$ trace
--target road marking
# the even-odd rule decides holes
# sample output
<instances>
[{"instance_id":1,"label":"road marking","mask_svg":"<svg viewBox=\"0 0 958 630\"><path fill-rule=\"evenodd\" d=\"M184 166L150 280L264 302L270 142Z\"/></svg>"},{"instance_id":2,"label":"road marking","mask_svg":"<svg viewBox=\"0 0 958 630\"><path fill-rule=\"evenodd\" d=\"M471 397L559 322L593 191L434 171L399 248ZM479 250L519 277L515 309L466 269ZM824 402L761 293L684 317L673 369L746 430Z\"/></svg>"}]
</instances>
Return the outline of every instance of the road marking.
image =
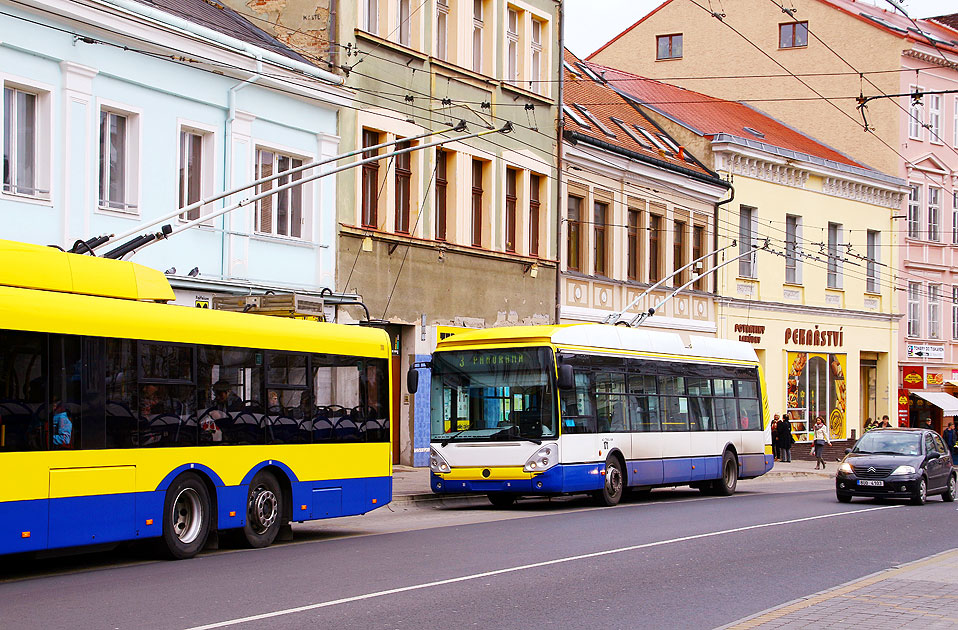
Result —
<instances>
[{"instance_id":1,"label":"road marking","mask_svg":"<svg viewBox=\"0 0 958 630\"><path fill-rule=\"evenodd\" d=\"M765 528L799 523L902 507L898 505L890 505L857 510L832 513L768 523L758 524L646 543L602 551L588 553L468 575L380 591L244 617L189 628L186 630L211 630L329 607L391 595L479 579L570 562L701 539Z\"/></svg>"}]
</instances>

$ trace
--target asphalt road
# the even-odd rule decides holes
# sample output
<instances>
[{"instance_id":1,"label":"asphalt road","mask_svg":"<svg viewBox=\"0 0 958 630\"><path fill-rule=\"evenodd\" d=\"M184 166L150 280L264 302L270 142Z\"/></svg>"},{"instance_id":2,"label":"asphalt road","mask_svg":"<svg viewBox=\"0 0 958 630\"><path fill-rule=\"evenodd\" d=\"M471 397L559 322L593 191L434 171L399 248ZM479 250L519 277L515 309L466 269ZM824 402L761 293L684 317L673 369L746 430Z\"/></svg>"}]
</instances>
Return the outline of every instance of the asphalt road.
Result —
<instances>
[{"instance_id":1,"label":"asphalt road","mask_svg":"<svg viewBox=\"0 0 958 630\"><path fill-rule=\"evenodd\" d=\"M923 507L858 500L849 505L837 504L829 480L774 481L741 482L735 497L705 497L692 490L655 491L650 499L626 502L615 508L593 508L582 499L524 501L511 511L494 510L482 501L378 511L366 516L297 526L296 541L262 550L222 550L179 562L154 561L148 548L39 560L17 559L0 564L0 628L290 628L368 629L437 628L714 628L768 608L874 572L958 546L954 528L956 506L933 498Z\"/></svg>"}]
</instances>

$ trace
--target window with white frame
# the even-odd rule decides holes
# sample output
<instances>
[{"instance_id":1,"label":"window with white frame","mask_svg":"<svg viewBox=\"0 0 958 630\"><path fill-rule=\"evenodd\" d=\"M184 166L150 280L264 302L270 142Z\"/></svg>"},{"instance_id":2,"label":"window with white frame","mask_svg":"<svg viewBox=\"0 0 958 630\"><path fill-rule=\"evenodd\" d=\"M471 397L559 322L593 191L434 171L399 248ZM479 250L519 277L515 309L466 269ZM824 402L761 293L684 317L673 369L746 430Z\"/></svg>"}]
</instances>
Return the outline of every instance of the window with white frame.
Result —
<instances>
[{"instance_id":1,"label":"window with white frame","mask_svg":"<svg viewBox=\"0 0 958 630\"><path fill-rule=\"evenodd\" d=\"M801 237L801 217L794 215L786 215L785 265L785 282L793 284L801 284L802 280L802 266L800 257L801 247L800 243Z\"/></svg>"},{"instance_id":2,"label":"window with white frame","mask_svg":"<svg viewBox=\"0 0 958 630\"><path fill-rule=\"evenodd\" d=\"M257 201L255 216L255 231L259 233L297 238L302 238L307 203L302 185L291 186L282 190L277 189L302 179L302 171L288 175L282 176L257 186L257 194L277 190L277 192ZM285 172L303 165L303 159L263 147L256 147L256 167L255 178L259 179Z\"/></svg>"},{"instance_id":3,"label":"window with white frame","mask_svg":"<svg viewBox=\"0 0 958 630\"><path fill-rule=\"evenodd\" d=\"M42 161L46 154L41 141L44 116L41 111L41 104L45 96L38 93L21 89L8 85L3 88L4 111L3 118L3 168L2 191L10 193L41 198L49 198L49 187L46 181L46 164Z\"/></svg>"},{"instance_id":4,"label":"window with white frame","mask_svg":"<svg viewBox=\"0 0 958 630\"><path fill-rule=\"evenodd\" d=\"M411 41L410 0L398 0L398 4L397 8L398 12L397 18L398 22L398 40L400 44L407 47L411 45Z\"/></svg>"},{"instance_id":5,"label":"window with white frame","mask_svg":"<svg viewBox=\"0 0 958 630\"><path fill-rule=\"evenodd\" d=\"M483 0L473 0L473 47L472 70L478 73L482 73L483 65L484 14Z\"/></svg>"},{"instance_id":6,"label":"window with white frame","mask_svg":"<svg viewBox=\"0 0 958 630\"><path fill-rule=\"evenodd\" d=\"M953 244L958 244L958 190L953 192L953 198L952 215L953 221L952 225L953 229Z\"/></svg>"},{"instance_id":7,"label":"window with white frame","mask_svg":"<svg viewBox=\"0 0 958 630\"><path fill-rule=\"evenodd\" d=\"M953 116L953 146L958 148L958 97L955 97L954 103Z\"/></svg>"},{"instance_id":8,"label":"window with white frame","mask_svg":"<svg viewBox=\"0 0 958 630\"><path fill-rule=\"evenodd\" d=\"M921 326L920 325L921 301L921 283L913 282L908 282L907 307L907 337L920 337Z\"/></svg>"},{"instance_id":9,"label":"window with white frame","mask_svg":"<svg viewBox=\"0 0 958 630\"><path fill-rule=\"evenodd\" d=\"M365 16L364 29L368 32L374 34L378 33L378 27L379 17L378 13L379 9L379 0L364 0L365 12Z\"/></svg>"},{"instance_id":10,"label":"window with white frame","mask_svg":"<svg viewBox=\"0 0 958 630\"><path fill-rule=\"evenodd\" d=\"M99 134L99 204L101 208L124 212L137 212L137 192L136 188L138 160L138 115L105 108L100 110Z\"/></svg>"},{"instance_id":11,"label":"window with white frame","mask_svg":"<svg viewBox=\"0 0 958 630\"><path fill-rule=\"evenodd\" d=\"M941 95L937 94L928 95L929 113L928 120L929 138L931 142L939 144L942 142L940 137L941 129L941 106L942 102Z\"/></svg>"},{"instance_id":12,"label":"window with white frame","mask_svg":"<svg viewBox=\"0 0 958 630\"><path fill-rule=\"evenodd\" d=\"M827 246L827 287L834 289L841 289L843 284L842 269L842 260L840 252L840 248L842 245L842 224L829 222L827 232L828 239Z\"/></svg>"},{"instance_id":13,"label":"window with white frame","mask_svg":"<svg viewBox=\"0 0 958 630\"><path fill-rule=\"evenodd\" d=\"M958 285L954 285L952 289L952 339L958 339Z\"/></svg>"},{"instance_id":14,"label":"window with white frame","mask_svg":"<svg viewBox=\"0 0 958 630\"><path fill-rule=\"evenodd\" d=\"M449 10L448 0L437 0L437 47L436 56L440 59L448 61L448 32Z\"/></svg>"},{"instance_id":15,"label":"window with white frame","mask_svg":"<svg viewBox=\"0 0 958 630\"><path fill-rule=\"evenodd\" d=\"M880 293L880 273L879 269L880 261L880 232L872 230L867 230L866 256L867 260L866 267L866 291L873 293Z\"/></svg>"},{"instance_id":16,"label":"window with white frame","mask_svg":"<svg viewBox=\"0 0 958 630\"><path fill-rule=\"evenodd\" d=\"M929 284L927 297L928 301L928 338L933 339L937 339L941 338L941 284Z\"/></svg>"},{"instance_id":17,"label":"window with white frame","mask_svg":"<svg viewBox=\"0 0 958 630\"><path fill-rule=\"evenodd\" d=\"M178 202L181 209L198 202L204 197L209 195L212 184L212 161L210 157L210 141L213 135L208 132L181 127L180 135L178 186ZM180 219L190 221L200 218L201 207L196 207L180 215Z\"/></svg>"},{"instance_id":18,"label":"window with white frame","mask_svg":"<svg viewBox=\"0 0 958 630\"><path fill-rule=\"evenodd\" d=\"M924 112L921 97L916 98L910 98L909 109L909 117L908 132L909 138L919 140L923 139ZM909 87L909 92L922 92L923 88L913 85Z\"/></svg>"},{"instance_id":19,"label":"window with white frame","mask_svg":"<svg viewBox=\"0 0 958 630\"><path fill-rule=\"evenodd\" d=\"M539 93L545 93L541 84L542 46L542 39L543 23L539 20L533 18L531 25L531 66L529 76L529 89L534 92Z\"/></svg>"},{"instance_id":20,"label":"window with white frame","mask_svg":"<svg viewBox=\"0 0 958 630\"><path fill-rule=\"evenodd\" d=\"M739 255L745 254L753 248L757 230L757 208L742 205L740 209L739 236ZM751 255L745 256L739 259L739 276L753 279L756 275L756 254L753 250Z\"/></svg>"},{"instance_id":21,"label":"window with white frame","mask_svg":"<svg viewBox=\"0 0 958 630\"><path fill-rule=\"evenodd\" d=\"M518 82L519 74L519 12L510 6L507 11L507 26L506 30L507 48L507 54L506 81L514 86Z\"/></svg>"},{"instance_id":22,"label":"window with white frame","mask_svg":"<svg viewBox=\"0 0 958 630\"><path fill-rule=\"evenodd\" d=\"M928 228L927 239L933 241L940 241L940 198L941 189L936 187L929 186L927 190L927 208Z\"/></svg>"},{"instance_id":23,"label":"window with white frame","mask_svg":"<svg viewBox=\"0 0 958 630\"><path fill-rule=\"evenodd\" d=\"M921 215L920 196L920 187L916 185L910 186L909 194L907 220L907 235L911 238L920 238Z\"/></svg>"}]
</instances>

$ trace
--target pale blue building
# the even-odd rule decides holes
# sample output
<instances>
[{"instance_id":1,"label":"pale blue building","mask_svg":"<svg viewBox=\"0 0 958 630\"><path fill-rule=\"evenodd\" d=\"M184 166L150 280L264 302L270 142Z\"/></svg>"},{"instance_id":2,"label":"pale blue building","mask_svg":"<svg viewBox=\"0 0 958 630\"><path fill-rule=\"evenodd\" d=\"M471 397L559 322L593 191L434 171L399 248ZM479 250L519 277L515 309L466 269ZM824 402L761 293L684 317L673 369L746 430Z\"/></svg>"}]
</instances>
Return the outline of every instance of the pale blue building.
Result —
<instances>
[{"instance_id":1,"label":"pale blue building","mask_svg":"<svg viewBox=\"0 0 958 630\"><path fill-rule=\"evenodd\" d=\"M251 188L196 211L146 226L195 201L277 172L338 154L338 111L352 102L341 78L318 67L232 11L199 0L106 0L102 2L47 0L36 8L0 0L0 81L3 85L3 179L0 191L0 238L73 248L75 241L105 234L157 232L166 223L175 231L191 220L253 195ZM215 295L272 292L317 293L336 289L336 177L325 177L276 194L145 247L126 258L167 272L180 303L193 304ZM118 239L96 250L101 256L128 238Z\"/></svg>"}]
</instances>

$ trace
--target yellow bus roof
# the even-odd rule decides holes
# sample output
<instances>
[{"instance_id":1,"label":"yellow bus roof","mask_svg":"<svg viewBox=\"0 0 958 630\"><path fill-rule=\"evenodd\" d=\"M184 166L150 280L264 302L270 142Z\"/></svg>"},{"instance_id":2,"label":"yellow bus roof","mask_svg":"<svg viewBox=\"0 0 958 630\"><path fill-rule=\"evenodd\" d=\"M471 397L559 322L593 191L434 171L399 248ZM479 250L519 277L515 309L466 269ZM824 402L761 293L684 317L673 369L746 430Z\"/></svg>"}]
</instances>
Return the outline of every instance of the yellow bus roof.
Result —
<instances>
[{"instance_id":1,"label":"yellow bus roof","mask_svg":"<svg viewBox=\"0 0 958 630\"><path fill-rule=\"evenodd\" d=\"M501 343L550 344L553 335L557 330L579 324L564 324L562 325L543 325L496 327L471 330L454 334L444 339L437 344L437 350L446 350L460 347Z\"/></svg>"},{"instance_id":2,"label":"yellow bus roof","mask_svg":"<svg viewBox=\"0 0 958 630\"><path fill-rule=\"evenodd\" d=\"M0 239L0 286L15 287L135 300L170 301L175 297L173 291L164 275L157 270L130 262L62 252L55 248Z\"/></svg>"}]
</instances>

